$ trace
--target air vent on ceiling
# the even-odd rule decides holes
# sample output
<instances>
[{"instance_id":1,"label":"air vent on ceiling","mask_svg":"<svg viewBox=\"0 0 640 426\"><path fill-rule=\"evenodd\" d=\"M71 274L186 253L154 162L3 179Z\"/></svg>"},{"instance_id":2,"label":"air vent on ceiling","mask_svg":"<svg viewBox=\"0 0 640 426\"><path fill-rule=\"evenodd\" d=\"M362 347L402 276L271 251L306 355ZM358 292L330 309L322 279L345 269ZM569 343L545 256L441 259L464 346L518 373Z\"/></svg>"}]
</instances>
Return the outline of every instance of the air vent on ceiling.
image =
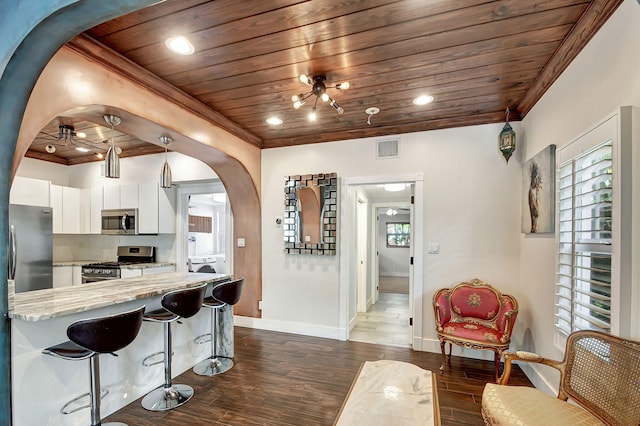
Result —
<instances>
[{"instance_id":1,"label":"air vent on ceiling","mask_svg":"<svg viewBox=\"0 0 640 426\"><path fill-rule=\"evenodd\" d=\"M383 140L377 140L377 159L398 158L399 156L399 139L387 139Z\"/></svg>"}]
</instances>

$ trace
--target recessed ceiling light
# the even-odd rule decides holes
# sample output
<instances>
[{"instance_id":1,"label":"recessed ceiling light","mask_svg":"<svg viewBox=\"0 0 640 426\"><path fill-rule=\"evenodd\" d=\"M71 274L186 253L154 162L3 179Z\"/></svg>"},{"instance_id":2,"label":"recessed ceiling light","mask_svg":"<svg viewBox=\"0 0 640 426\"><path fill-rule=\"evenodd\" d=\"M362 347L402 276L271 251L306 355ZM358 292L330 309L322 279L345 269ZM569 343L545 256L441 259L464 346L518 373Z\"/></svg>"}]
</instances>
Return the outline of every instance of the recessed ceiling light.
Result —
<instances>
[{"instance_id":1,"label":"recessed ceiling light","mask_svg":"<svg viewBox=\"0 0 640 426\"><path fill-rule=\"evenodd\" d=\"M412 100L415 105L425 105L430 103L434 101L434 97L430 95L421 95Z\"/></svg>"},{"instance_id":2,"label":"recessed ceiling light","mask_svg":"<svg viewBox=\"0 0 640 426\"><path fill-rule=\"evenodd\" d=\"M84 132L76 132L76 136L79 138L86 138L86 133Z\"/></svg>"},{"instance_id":3,"label":"recessed ceiling light","mask_svg":"<svg viewBox=\"0 0 640 426\"><path fill-rule=\"evenodd\" d=\"M283 120L279 118L274 116L275 117L269 117L266 121L268 124L273 125L279 125L283 123Z\"/></svg>"},{"instance_id":4,"label":"recessed ceiling light","mask_svg":"<svg viewBox=\"0 0 640 426\"><path fill-rule=\"evenodd\" d=\"M392 183L390 184L384 184L383 187L384 190L390 192L397 192L402 191L408 186L404 183Z\"/></svg>"},{"instance_id":5,"label":"recessed ceiling light","mask_svg":"<svg viewBox=\"0 0 640 426\"><path fill-rule=\"evenodd\" d=\"M193 45L186 37L182 36L177 36L175 37L171 37L166 40L165 44L169 49L175 53L182 55L190 55L194 53L195 49Z\"/></svg>"},{"instance_id":6,"label":"recessed ceiling light","mask_svg":"<svg viewBox=\"0 0 640 426\"><path fill-rule=\"evenodd\" d=\"M84 152L90 152L90 150L86 148L82 147L77 147L75 148L77 151Z\"/></svg>"}]
</instances>

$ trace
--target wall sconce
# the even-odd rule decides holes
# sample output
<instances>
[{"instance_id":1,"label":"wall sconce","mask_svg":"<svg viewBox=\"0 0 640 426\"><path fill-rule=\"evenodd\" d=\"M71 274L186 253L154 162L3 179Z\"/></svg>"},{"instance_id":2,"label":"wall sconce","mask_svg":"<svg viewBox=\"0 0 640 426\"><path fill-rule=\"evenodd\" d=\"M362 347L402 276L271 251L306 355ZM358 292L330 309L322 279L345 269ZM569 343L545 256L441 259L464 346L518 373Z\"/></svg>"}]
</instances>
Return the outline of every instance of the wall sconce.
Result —
<instances>
[{"instance_id":1,"label":"wall sconce","mask_svg":"<svg viewBox=\"0 0 640 426\"><path fill-rule=\"evenodd\" d=\"M173 139L171 137L164 135L160 136L160 141L164 144L165 148L165 161L162 168L160 178L160 186L163 188L171 188L172 184L172 175L170 167L168 163L167 154L168 149L167 146L173 142Z\"/></svg>"},{"instance_id":2,"label":"wall sconce","mask_svg":"<svg viewBox=\"0 0 640 426\"><path fill-rule=\"evenodd\" d=\"M500 134L499 139L499 148L505 158L507 162L516 148L516 133L512 128L509 123L509 109L507 106L506 113L506 122Z\"/></svg>"},{"instance_id":3,"label":"wall sconce","mask_svg":"<svg viewBox=\"0 0 640 426\"><path fill-rule=\"evenodd\" d=\"M105 163L105 177L110 178L119 178L119 158L117 150L114 143L114 127L121 123L121 118L117 116L108 114L103 116L105 120L111 127L111 145L108 150L106 154Z\"/></svg>"}]
</instances>

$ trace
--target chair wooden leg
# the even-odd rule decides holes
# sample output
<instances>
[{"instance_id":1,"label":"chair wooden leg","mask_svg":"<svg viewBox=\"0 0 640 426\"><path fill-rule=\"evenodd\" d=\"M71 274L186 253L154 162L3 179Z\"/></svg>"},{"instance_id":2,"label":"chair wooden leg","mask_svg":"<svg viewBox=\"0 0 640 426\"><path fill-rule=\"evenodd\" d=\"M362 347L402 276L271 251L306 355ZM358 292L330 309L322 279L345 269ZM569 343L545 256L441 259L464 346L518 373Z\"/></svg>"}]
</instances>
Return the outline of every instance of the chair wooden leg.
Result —
<instances>
[{"instance_id":1,"label":"chair wooden leg","mask_svg":"<svg viewBox=\"0 0 640 426\"><path fill-rule=\"evenodd\" d=\"M445 342L441 340L440 344L442 356L442 363L440 367L440 372L443 373L445 369L446 360L445 349Z\"/></svg>"},{"instance_id":2,"label":"chair wooden leg","mask_svg":"<svg viewBox=\"0 0 640 426\"><path fill-rule=\"evenodd\" d=\"M502 355L497 352L496 351L494 356L495 370L495 382L498 383L499 377L499 369L501 356Z\"/></svg>"}]
</instances>

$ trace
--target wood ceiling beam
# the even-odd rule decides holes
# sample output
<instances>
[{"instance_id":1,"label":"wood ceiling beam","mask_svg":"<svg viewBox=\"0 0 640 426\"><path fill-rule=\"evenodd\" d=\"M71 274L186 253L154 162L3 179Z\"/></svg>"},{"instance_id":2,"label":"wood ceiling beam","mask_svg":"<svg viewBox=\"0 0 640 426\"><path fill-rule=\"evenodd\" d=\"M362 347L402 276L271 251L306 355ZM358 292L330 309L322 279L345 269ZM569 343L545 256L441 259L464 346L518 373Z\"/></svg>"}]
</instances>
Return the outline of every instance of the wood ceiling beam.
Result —
<instances>
[{"instance_id":1,"label":"wood ceiling beam","mask_svg":"<svg viewBox=\"0 0 640 426\"><path fill-rule=\"evenodd\" d=\"M577 21L574 27L563 41L527 92L517 108L522 118L527 114L572 61L610 17L624 0L594 0Z\"/></svg>"},{"instance_id":2,"label":"wood ceiling beam","mask_svg":"<svg viewBox=\"0 0 640 426\"><path fill-rule=\"evenodd\" d=\"M125 78L164 98L169 102L176 104L249 143L258 147L262 147L262 139L256 135L248 131L218 112L212 109L183 91L170 84L104 45L84 34L80 34L65 45L78 53Z\"/></svg>"}]
</instances>

